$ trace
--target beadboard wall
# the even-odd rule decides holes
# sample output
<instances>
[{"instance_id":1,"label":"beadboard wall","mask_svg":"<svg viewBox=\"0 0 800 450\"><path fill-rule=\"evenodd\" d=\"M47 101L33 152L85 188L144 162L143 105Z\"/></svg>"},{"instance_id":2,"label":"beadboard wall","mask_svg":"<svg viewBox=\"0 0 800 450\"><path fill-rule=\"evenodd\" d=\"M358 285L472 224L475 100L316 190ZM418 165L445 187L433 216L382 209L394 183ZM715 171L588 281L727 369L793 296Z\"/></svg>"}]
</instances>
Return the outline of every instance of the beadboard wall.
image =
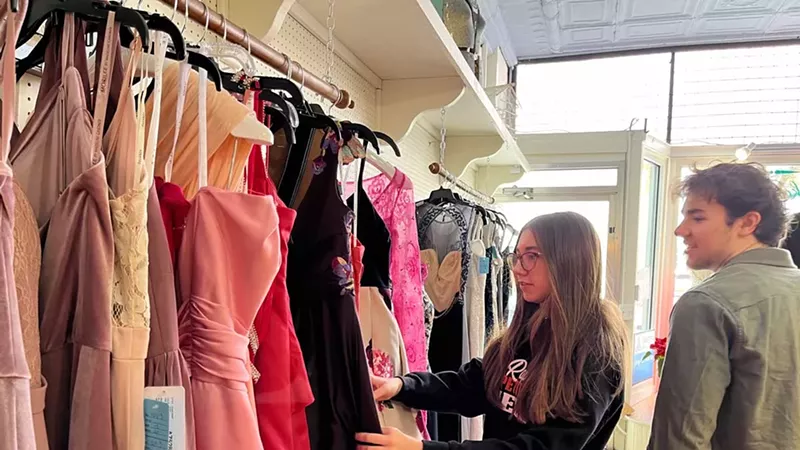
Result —
<instances>
[{"instance_id":1,"label":"beadboard wall","mask_svg":"<svg viewBox=\"0 0 800 450\"><path fill-rule=\"evenodd\" d=\"M415 199L426 198L431 190L439 186L438 176L431 174L427 168L430 163L438 160L438 132L435 136L422 121L415 125L409 135L398 143L403 157L397 159L387 146L380 154L410 177L415 187ZM331 75L334 84L350 92L356 108L346 110L334 108L331 113L340 119L375 126L378 116L380 82L372 83L362 76L343 59L336 55ZM298 63L307 70L319 76L324 75L326 66L326 44L290 15L286 19L277 37L269 44L277 50L288 55L291 60ZM204 33L203 26L190 20L185 25L183 11L173 12L172 7L157 0L145 0L138 8L171 17L178 27L182 29L187 43L198 43L205 33L205 42L221 42L222 38L211 32ZM25 75L18 85L18 124L24 124L33 110L39 90L39 78L31 75ZM277 76L283 75L257 60L258 75ZM320 101L319 96L304 88L304 94L307 98L320 103L327 109L330 104L327 100ZM378 173L370 168L371 174Z\"/></svg>"}]
</instances>

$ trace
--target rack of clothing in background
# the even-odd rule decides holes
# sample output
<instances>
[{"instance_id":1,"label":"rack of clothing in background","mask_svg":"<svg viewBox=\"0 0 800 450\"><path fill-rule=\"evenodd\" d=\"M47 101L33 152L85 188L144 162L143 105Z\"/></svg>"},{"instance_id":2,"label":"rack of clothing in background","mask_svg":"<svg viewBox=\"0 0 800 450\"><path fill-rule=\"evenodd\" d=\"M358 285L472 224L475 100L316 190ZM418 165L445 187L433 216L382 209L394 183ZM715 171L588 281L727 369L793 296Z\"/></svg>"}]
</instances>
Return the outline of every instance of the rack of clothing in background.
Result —
<instances>
[{"instance_id":1,"label":"rack of clothing in background","mask_svg":"<svg viewBox=\"0 0 800 450\"><path fill-rule=\"evenodd\" d=\"M12 312L0 326L11 331L0 364L0 389L16 407L0 411L0 449L142 449L146 439L169 439L174 449L353 449L355 432L380 432L381 425L395 426L412 435L427 436L425 413L373 401L369 373L391 376L429 368L425 320L433 324L433 307L426 299L411 179L379 155L383 147L401 153L391 136L333 116L304 97L297 80L341 108L353 107L347 92L308 73L196 0L176 0L173 11L205 26L200 42L188 44L170 18L121 5L84 0L21 0L18 14L1 10L10 25L4 42L23 45L44 26L40 41L14 66L14 45L6 45L3 56L3 146L0 197L11 220L2 220L2 258L7 261L7 296L0 305ZM19 131L13 122L14 79L43 63L40 92L29 122ZM254 55L286 73L288 78L260 76L252 71ZM235 47L205 42L206 32L221 35ZM379 175L364 179L365 163L377 167ZM358 167L357 181L349 181L350 167ZM234 59L242 69L229 69Z\"/></svg>"},{"instance_id":2,"label":"rack of clothing in background","mask_svg":"<svg viewBox=\"0 0 800 450\"><path fill-rule=\"evenodd\" d=\"M472 199L468 199L444 186L432 192L428 198L416 203L416 213L421 256L426 267L425 290L434 305L435 315L431 331L429 361L433 371L457 370L462 364L476 357L482 357L487 344L494 334L502 328L512 314L514 289L513 277L507 257L515 244L517 232L510 226L502 213L488 207L494 203L494 198L470 187L454 176L440 162L429 165L431 171ZM429 427L438 440L480 440L482 436L482 418L460 418L454 415L439 414L430 421L437 425Z\"/></svg>"}]
</instances>

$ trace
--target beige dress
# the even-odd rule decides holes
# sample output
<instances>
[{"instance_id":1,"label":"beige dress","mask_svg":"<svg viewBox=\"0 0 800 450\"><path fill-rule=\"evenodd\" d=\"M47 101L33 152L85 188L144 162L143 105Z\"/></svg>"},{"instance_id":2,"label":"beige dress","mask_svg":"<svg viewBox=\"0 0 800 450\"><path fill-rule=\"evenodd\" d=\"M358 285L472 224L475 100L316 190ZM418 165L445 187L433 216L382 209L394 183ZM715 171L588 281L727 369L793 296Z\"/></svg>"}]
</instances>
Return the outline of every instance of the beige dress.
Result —
<instances>
[{"instance_id":1,"label":"beige dress","mask_svg":"<svg viewBox=\"0 0 800 450\"><path fill-rule=\"evenodd\" d=\"M365 287L360 288L360 300L358 304L358 310L362 339L364 343L371 369L374 375L387 378L402 376L411 372L408 362L402 335L395 317L389 309L377 287ZM382 402L377 405L381 425L395 427L407 435L418 439L422 438L416 419L417 415L415 411L400 403L394 402Z\"/></svg>"},{"instance_id":2,"label":"beige dress","mask_svg":"<svg viewBox=\"0 0 800 450\"><path fill-rule=\"evenodd\" d=\"M115 450L139 450L144 448L144 411L145 361L148 349L150 317L148 287L148 248L147 219L148 175L144 158L143 107L136 109L131 88L132 75L141 55L141 42L137 39L123 78L114 116L103 138L103 149L106 155L106 170L110 194L110 207L115 250L112 280L112 346L111 379ZM114 48L106 41L102 52L113 51L118 55L120 47Z\"/></svg>"},{"instance_id":3,"label":"beige dress","mask_svg":"<svg viewBox=\"0 0 800 450\"><path fill-rule=\"evenodd\" d=\"M175 122L165 120L174 116L176 107L179 102L178 86L179 82L179 64L174 64L164 69L163 80L164 93L160 110L163 119L158 131L155 167L156 174L180 186L188 199L192 198L198 190L198 120L199 112L198 95L192 94L198 91L199 75L190 71L187 86L187 91L180 128L171 179L164 177L164 170L172 152L175 129ZM250 113L248 108L226 92L217 92L212 83L206 82L207 103L206 108L208 121L207 146L208 186L230 189L232 180L241 180L245 165L249 156L252 143L244 139L237 139L229 133ZM153 101L147 100L147 118L151 117Z\"/></svg>"}]
</instances>

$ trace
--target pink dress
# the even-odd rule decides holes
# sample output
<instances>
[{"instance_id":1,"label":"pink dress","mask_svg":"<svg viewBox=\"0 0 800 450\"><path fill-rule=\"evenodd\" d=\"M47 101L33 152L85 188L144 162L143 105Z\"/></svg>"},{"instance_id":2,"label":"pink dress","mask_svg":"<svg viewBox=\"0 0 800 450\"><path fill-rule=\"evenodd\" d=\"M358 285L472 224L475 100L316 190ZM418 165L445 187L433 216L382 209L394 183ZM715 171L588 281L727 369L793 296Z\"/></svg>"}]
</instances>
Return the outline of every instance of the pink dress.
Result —
<instances>
[{"instance_id":1,"label":"pink dress","mask_svg":"<svg viewBox=\"0 0 800 450\"><path fill-rule=\"evenodd\" d=\"M281 263L280 238L276 206L272 197L231 192L212 187L204 187L193 198L178 259L181 300L178 313L180 346L190 370L194 413L196 444L198 450L240 449L263 450L250 389L251 377L248 344L249 329L276 276Z\"/></svg>"},{"instance_id":2,"label":"pink dress","mask_svg":"<svg viewBox=\"0 0 800 450\"><path fill-rule=\"evenodd\" d=\"M420 372L428 370L425 329L423 290L424 283L417 230L413 185L410 179L397 169L391 180L383 174L363 181L363 186L372 202L373 206L383 220L391 235L390 274L394 288L391 297L394 314L403 339L409 366L410 372ZM420 429L426 436L425 421L425 414L419 416Z\"/></svg>"}]
</instances>

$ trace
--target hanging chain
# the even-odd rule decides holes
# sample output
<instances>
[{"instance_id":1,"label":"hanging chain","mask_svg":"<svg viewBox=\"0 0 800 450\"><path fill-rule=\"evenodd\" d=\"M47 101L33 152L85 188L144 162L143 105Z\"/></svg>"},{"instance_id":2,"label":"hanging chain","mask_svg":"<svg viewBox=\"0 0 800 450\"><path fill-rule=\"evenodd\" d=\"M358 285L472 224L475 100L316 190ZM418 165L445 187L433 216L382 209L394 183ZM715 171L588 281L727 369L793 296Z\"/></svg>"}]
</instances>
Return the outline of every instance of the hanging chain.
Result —
<instances>
[{"instance_id":1,"label":"hanging chain","mask_svg":"<svg viewBox=\"0 0 800 450\"><path fill-rule=\"evenodd\" d=\"M328 13L326 21L328 32L328 37L326 45L327 54L326 55L326 70L324 80L329 83L332 83L332 72L335 60L334 47L334 30L336 26L334 12L335 0L328 0Z\"/></svg>"},{"instance_id":2,"label":"hanging chain","mask_svg":"<svg viewBox=\"0 0 800 450\"><path fill-rule=\"evenodd\" d=\"M443 106L440 111L441 120L440 135L439 157L439 161L440 167L444 167L444 162L446 146L446 110ZM440 187L444 185L444 183L440 181ZM443 177L440 177L440 180L443 180Z\"/></svg>"}]
</instances>

